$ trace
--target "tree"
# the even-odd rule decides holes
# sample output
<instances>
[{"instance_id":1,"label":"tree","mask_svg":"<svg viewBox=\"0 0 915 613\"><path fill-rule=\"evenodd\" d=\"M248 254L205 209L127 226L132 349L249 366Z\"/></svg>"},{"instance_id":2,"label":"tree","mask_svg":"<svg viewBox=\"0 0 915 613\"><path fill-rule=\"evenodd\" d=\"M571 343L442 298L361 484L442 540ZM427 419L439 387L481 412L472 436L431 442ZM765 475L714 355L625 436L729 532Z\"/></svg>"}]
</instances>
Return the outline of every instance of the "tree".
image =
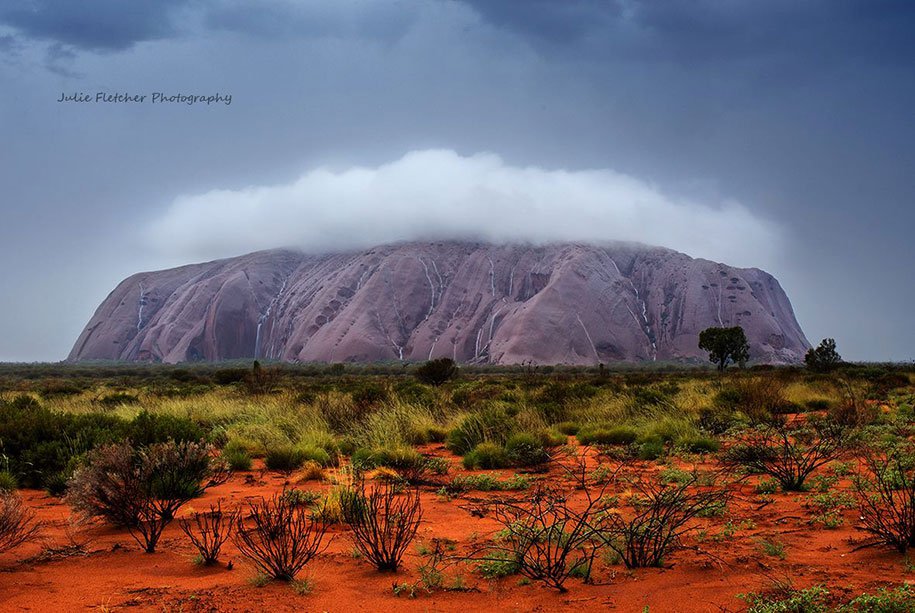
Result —
<instances>
[{"instance_id":1,"label":"tree","mask_svg":"<svg viewBox=\"0 0 915 613\"><path fill-rule=\"evenodd\" d=\"M749 359L749 345L742 327L736 326L727 328L721 327L713 327L703 330L699 336L699 348L709 352L709 360L717 365L719 371L723 371L730 362L742 364Z\"/></svg>"},{"instance_id":2,"label":"tree","mask_svg":"<svg viewBox=\"0 0 915 613\"><path fill-rule=\"evenodd\" d=\"M817 348L811 348L806 354L804 360L807 367L811 370L821 372L828 372L836 368L842 361L840 354L836 351L836 341L830 337L822 340Z\"/></svg>"},{"instance_id":3,"label":"tree","mask_svg":"<svg viewBox=\"0 0 915 613\"><path fill-rule=\"evenodd\" d=\"M427 361L416 369L415 376L420 382L435 386L438 386L457 376L458 368L455 362L449 358L440 358L435 360Z\"/></svg>"}]
</instances>

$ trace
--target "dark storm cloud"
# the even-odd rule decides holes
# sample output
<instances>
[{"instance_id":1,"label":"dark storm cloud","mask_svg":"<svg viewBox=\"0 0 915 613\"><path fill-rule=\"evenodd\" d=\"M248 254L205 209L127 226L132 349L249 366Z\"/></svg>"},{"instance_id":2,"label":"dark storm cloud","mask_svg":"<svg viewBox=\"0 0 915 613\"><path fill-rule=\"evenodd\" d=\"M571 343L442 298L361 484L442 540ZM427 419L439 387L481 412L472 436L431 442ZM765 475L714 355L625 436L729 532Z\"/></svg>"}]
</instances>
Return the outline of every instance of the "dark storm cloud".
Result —
<instances>
[{"instance_id":1,"label":"dark storm cloud","mask_svg":"<svg viewBox=\"0 0 915 613\"><path fill-rule=\"evenodd\" d=\"M380 2L371 0L340 0L330 3L311 0L274 0L254 3L241 0L49 0L33 0L22 5L0 9L0 23L13 28L28 38L89 51L123 51L140 42L173 38L181 33L182 16L186 22L200 21L205 29L230 31L250 36L272 38L281 37L304 38L328 36L352 36L383 40L397 40L408 30L412 21L411 12L420 0L402 0Z\"/></svg>"},{"instance_id":2,"label":"dark storm cloud","mask_svg":"<svg viewBox=\"0 0 915 613\"><path fill-rule=\"evenodd\" d=\"M388 2L357 0L340 0L332 3L309 1L280 0L264 3L253 3L242 0L229 0L225 2L209 2L206 8L204 22L207 27L217 30L225 30L258 37L317 38L328 36L352 36L389 41L398 39L404 35L412 22L411 12L420 0L399 0Z\"/></svg>"},{"instance_id":3,"label":"dark storm cloud","mask_svg":"<svg viewBox=\"0 0 915 613\"><path fill-rule=\"evenodd\" d=\"M908 0L768 0L764 2L754 0L583 0L518 2L514 0L464 0L494 25L527 37L534 47L551 53L574 54L580 58L582 51L617 59L634 58L679 62L694 61L728 61L763 55L802 54L795 61L803 62L869 58L896 62L915 53L912 31L915 26L915 3Z\"/></svg>"},{"instance_id":4,"label":"dark storm cloud","mask_svg":"<svg viewBox=\"0 0 915 613\"><path fill-rule=\"evenodd\" d=\"M612 0L571 0L560 2L553 0L529 0L525 3L514 0L464 0L490 22L499 27L505 27L534 37L543 41L565 44L576 42L594 32L600 31L604 27L623 16L623 3Z\"/></svg>"},{"instance_id":5,"label":"dark storm cloud","mask_svg":"<svg viewBox=\"0 0 915 613\"><path fill-rule=\"evenodd\" d=\"M171 15L176 7L186 4L186 0L32 0L23 2L10 2L8 6L0 8L0 22L15 29L31 38L64 44L81 49L96 51L115 51L127 49L138 42L166 38L177 32Z\"/></svg>"},{"instance_id":6,"label":"dark storm cloud","mask_svg":"<svg viewBox=\"0 0 915 613\"><path fill-rule=\"evenodd\" d=\"M915 259L911 230L915 225L915 124L910 120L915 103L915 1L868 0L312 0L0 1L0 92L0 125L6 147L0 147L0 260L22 262L1 271L0 314L0 359L60 359L98 304L118 281L134 272L189 263L217 239L223 254L307 237L323 231L313 242L370 234L373 242L430 227L460 228L496 238L508 234L579 233L593 209L610 225L609 192L592 177L628 177L633 187L610 203L617 208L651 191L663 197L652 210L698 210L708 229L680 238L700 225L659 213L650 222L616 231L764 267L780 278L811 341L833 335L846 358L911 360L915 339L910 313L915 293L904 268ZM57 104L63 90L146 92L160 88L171 93L233 93L232 106L206 107ZM458 205L473 213L450 220L430 204L472 187L487 189L488 199L465 197ZM505 195L513 206L540 205L545 215L514 223ZM746 211L744 222L722 232L707 224L728 221L715 210ZM368 222L353 208L379 216L393 202L400 214ZM350 194L347 187L361 176L377 188ZM429 223L420 229L401 227L418 216ZM433 158L441 161L417 171L415 163ZM500 159L483 173L479 159ZM306 204L323 220L300 215ZM775 227L777 242L757 229Z\"/></svg>"}]
</instances>

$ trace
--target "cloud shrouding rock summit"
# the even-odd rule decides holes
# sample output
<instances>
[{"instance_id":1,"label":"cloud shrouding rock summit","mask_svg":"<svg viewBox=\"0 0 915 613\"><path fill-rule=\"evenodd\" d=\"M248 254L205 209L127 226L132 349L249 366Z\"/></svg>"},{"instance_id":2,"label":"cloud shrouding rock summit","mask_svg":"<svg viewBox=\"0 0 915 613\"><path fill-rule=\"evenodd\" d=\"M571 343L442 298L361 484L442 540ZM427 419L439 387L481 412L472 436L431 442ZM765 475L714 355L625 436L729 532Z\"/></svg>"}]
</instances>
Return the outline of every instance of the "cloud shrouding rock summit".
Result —
<instances>
[{"instance_id":1,"label":"cloud shrouding rock summit","mask_svg":"<svg viewBox=\"0 0 915 613\"><path fill-rule=\"evenodd\" d=\"M483 153L464 157L450 150L412 151L398 160L373 168L360 166L338 171L323 167L309 170L292 183L232 190L217 190L178 197L147 231L153 247L171 257L189 261L230 256L263 249L291 246L311 253L364 248L395 241L461 239L497 242L547 243L557 241L592 242L626 240L667 247L692 255L744 266L765 266L772 262L779 248L779 229L734 202L713 206L671 197L644 181L609 170L569 171L507 165L498 155Z\"/></svg>"}]
</instances>

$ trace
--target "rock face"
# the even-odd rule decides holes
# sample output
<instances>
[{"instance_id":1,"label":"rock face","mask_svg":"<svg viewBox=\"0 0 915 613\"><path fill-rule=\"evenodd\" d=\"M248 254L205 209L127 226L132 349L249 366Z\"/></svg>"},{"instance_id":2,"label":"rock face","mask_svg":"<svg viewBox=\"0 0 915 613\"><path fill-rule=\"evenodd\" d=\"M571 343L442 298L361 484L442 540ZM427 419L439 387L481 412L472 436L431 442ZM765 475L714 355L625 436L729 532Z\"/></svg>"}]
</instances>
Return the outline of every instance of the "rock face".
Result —
<instances>
[{"instance_id":1,"label":"rock face","mask_svg":"<svg viewBox=\"0 0 915 613\"><path fill-rule=\"evenodd\" d=\"M440 242L387 245L364 251L316 256L285 250L259 252L235 258L134 275L120 283L97 310L70 352L70 360L96 359L173 362L257 358L291 361L368 362L448 357L467 363L595 364L600 362L707 359L697 346L699 331L711 326L743 326L751 346L751 360L772 363L798 362L810 346L778 281L762 270L733 268L666 249L626 243L600 245L562 244L539 246Z\"/></svg>"}]
</instances>

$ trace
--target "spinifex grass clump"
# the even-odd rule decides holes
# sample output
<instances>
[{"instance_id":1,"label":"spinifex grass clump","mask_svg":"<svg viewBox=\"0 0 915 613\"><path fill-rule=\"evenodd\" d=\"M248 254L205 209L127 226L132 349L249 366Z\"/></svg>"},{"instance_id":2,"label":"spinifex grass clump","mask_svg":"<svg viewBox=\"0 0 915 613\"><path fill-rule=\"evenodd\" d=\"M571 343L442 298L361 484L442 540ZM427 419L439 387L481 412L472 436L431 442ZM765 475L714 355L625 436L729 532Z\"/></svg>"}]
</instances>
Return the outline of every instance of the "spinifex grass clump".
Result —
<instances>
[{"instance_id":1,"label":"spinifex grass clump","mask_svg":"<svg viewBox=\"0 0 915 613\"><path fill-rule=\"evenodd\" d=\"M504 448L497 444L489 442L482 442L471 451L464 456L463 461L465 468L472 469L497 469L509 466L510 461Z\"/></svg>"},{"instance_id":2,"label":"spinifex grass clump","mask_svg":"<svg viewBox=\"0 0 915 613\"><path fill-rule=\"evenodd\" d=\"M343 518L351 529L354 543L358 551L380 571L396 571L406 550L414 539L422 518L422 509L418 489L403 489L393 482L385 482L368 485L363 481L358 481L346 494L342 500Z\"/></svg>"},{"instance_id":3,"label":"spinifex grass clump","mask_svg":"<svg viewBox=\"0 0 915 613\"><path fill-rule=\"evenodd\" d=\"M507 441L505 447L506 455L511 466L523 467L538 466L549 462L550 456L545 447L543 439L535 434L527 433L518 433L510 437Z\"/></svg>"},{"instance_id":4,"label":"spinifex grass clump","mask_svg":"<svg viewBox=\"0 0 915 613\"><path fill-rule=\"evenodd\" d=\"M449 434L447 440L447 446L454 453L463 455L468 453L481 443L488 442L503 445L517 428L516 421L506 411L496 407L488 407L478 412L472 413L463 418L457 426Z\"/></svg>"},{"instance_id":5,"label":"spinifex grass clump","mask_svg":"<svg viewBox=\"0 0 915 613\"><path fill-rule=\"evenodd\" d=\"M222 546L228 539L239 514L238 510L230 511L224 511L220 501L210 506L209 512L195 512L191 518L186 518L179 521L180 528L188 537L199 553L201 563L207 567L217 563Z\"/></svg>"},{"instance_id":6,"label":"spinifex grass clump","mask_svg":"<svg viewBox=\"0 0 915 613\"><path fill-rule=\"evenodd\" d=\"M153 553L164 529L173 520L178 509L192 499L200 495L210 485L224 479L227 474L222 464L212 460L213 450L211 446L199 443L177 443L173 441L138 448L127 442L101 447L88 454L84 465L76 470L69 484L68 500L75 510L87 517L102 517L115 524L126 527L134 539L149 553Z\"/></svg>"},{"instance_id":7,"label":"spinifex grass clump","mask_svg":"<svg viewBox=\"0 0 915 613\"><path fill-rule=\"evenodd\" d=\"M580 428L576 435L579 442L583 445L628 445L634 443L638 437L638 431L631 426L619 425L589 424Z\"/></svg>"},{"instance_id":8,"label":"spinifex grass clump","mask_svg":"<svg viewBox=\"0 0 915 613\"><path fill-rule=\"evenodd\" d=\"M297 574L317 555L326 547L324 543L327 525L324 521L313 519L309 507L291 502L286 496L279 494L271 498L249 503L245 512L239 514L236 519L234 541L240 552L251 561L262 574L275 580L294 581Z\"/></svg>"},{"instance_id":9,"label":"spinifex grass clump","mask_svg":"<svg viewBox=\"0 0 915 613\"><path fill-rule=\"evenodd\" d=\"M305 462L307 457L304 451L291 445L278 445L267 450L265 458L265 465L268 470L277 471L283 473L288 474L301 467Z\"/></svg>"}]
</instances>

